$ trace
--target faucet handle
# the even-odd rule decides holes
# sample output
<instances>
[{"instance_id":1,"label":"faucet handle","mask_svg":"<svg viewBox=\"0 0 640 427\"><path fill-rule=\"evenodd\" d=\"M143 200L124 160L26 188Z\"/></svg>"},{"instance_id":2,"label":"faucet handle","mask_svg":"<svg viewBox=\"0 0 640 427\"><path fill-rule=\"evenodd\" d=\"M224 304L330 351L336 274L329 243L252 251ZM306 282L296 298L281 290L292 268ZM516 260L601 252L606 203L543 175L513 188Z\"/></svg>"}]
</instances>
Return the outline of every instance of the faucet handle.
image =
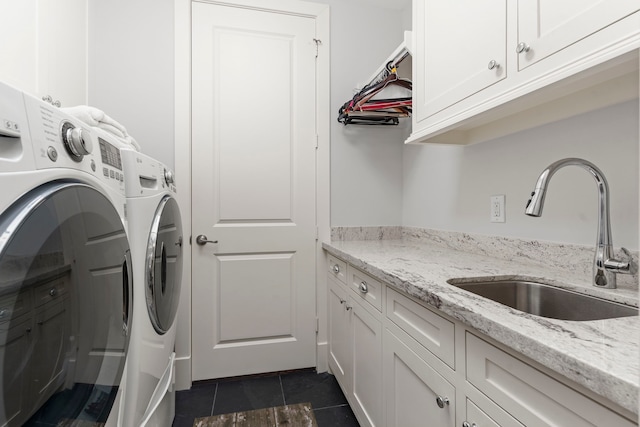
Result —
<instances>
[{"instance_id":1,"label":"faucet handle","mask_svg":"<svg viewBox=\"0 0 640 427\"><path fill-rule=\"evenodd\" d=\"M638 267L634 260L632 255L628 249L622 247L621 249L624 253L626 257L626 261L622 261L611 258L604 261L604 266L606 270L612 271L616 273L627 274L634 274L638 271Z\"/></svg>"}]
</instances>

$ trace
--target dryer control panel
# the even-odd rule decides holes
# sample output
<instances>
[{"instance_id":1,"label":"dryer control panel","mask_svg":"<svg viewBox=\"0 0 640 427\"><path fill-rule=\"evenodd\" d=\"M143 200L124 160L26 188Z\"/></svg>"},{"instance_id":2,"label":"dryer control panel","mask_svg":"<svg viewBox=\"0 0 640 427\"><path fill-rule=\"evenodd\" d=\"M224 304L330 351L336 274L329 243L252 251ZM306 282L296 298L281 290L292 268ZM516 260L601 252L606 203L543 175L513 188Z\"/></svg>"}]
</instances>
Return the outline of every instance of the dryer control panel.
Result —
<instances>
[{"instance_id":1,"label":"dryer control panel","mask_svg":"<svg viewBox=\"0 0 640 427\"><path fill-rule=\"evenodd\" d=\"M176 193L175 178L173 171L157 160L145 154L129 149L121 150L124 167L126 171L126 193L127 197L141 197L150 196L159 193L168 191L172 193Z\"/></svg>"}]
</instances>

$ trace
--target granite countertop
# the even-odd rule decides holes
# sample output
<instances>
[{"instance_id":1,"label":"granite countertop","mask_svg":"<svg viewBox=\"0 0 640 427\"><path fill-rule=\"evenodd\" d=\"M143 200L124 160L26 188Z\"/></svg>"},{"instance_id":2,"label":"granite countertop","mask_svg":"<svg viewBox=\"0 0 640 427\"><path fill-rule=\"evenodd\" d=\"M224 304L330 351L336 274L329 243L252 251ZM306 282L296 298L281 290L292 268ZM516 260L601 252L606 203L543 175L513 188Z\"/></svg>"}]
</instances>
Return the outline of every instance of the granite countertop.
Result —
<instances>
[{"instance_id":1,"label":"granite countertop","mask_svg":"<svg viewBox=\"0 0 640 427\"><path fill-rule=\"evenodd\" d=\"M566 270L547 267L542 264L518 262L457 250L427 242L408 239L385 240L334 241L322 244L325 250L386 283L425 302L433 307L596 393L637 414L638 406L640 367L638 335L640 331L638 316L594 321L567 321L544 318L522 312L465 291L447 283L451 279L460 279L481 277L490 279L503 278L529 279L591 294L638 307L638 290L619 289L615 290L597 289Z\"/></svg>"}]
</instances>

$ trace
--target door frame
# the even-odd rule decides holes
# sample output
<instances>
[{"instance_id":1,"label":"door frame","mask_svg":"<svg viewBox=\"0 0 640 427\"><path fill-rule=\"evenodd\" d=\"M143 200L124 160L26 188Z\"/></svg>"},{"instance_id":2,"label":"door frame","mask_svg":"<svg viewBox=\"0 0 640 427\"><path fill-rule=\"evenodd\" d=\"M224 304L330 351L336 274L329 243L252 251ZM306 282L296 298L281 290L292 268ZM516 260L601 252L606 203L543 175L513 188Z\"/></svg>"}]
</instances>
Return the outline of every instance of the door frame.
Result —
<instances>
[{"instance_id":1,"label":"door frame","mask_svg":"<svg viewBox=\"0 0 640 427\"><path fill-rule=\"evenodd\" d=\"M317 138L316 161L316 224L317 228L316 251L316 313L318 325L316 339L316 369L320 372L328 371L327 334L326 282L325 278L326 264L322 243L330 241L330 35L330 5L296 0L193 0L201 2L289 14L313 18L316 23L316 37L320 40L316 65L316 130ZM175 34L174 57L175 61L174 114L175 167L178 192L176 198L180 206L185 237L192 234L191 159L192 148L191 131L191 8L192 0L174 0ZM175 372L177 390L189 389L192 383L191 366L191 350L192 328L191 305L192 294L191 271L192 245L184 245L184 264L181 294L177 320Z\"/></svg>"}]
</instances>

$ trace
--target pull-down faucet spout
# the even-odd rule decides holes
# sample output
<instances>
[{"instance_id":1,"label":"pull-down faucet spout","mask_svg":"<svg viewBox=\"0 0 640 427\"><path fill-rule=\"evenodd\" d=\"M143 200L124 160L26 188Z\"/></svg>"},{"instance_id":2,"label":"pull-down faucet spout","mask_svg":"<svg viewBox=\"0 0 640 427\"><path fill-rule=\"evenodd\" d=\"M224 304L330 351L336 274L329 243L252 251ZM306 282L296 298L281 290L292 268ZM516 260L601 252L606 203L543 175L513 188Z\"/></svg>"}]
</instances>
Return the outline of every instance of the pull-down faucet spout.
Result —
<instances>
[{"instance_id":1,"label":"pull-down faucet spout","mask_svg":"<svg viewBox=\"0 0 640 427\"><path fill-rule=\"evenodd\" d=\"M595 165L588 161L577 158L567 158L555 162L550 165L540 174L534 190L531 194L531 198L527 203L525 211L526 215L537 217L541 216L549 181L555 172L565 166L572 165L579 166L587 170L595 179L597 185L599 205L597 239L593 270L593 286L612 289L616 287L616 273L631 274L630 262L618 261L613 258L613 253L609 214L609 191L608 184L604 175Z\"/></svg>"}]
</instances>

